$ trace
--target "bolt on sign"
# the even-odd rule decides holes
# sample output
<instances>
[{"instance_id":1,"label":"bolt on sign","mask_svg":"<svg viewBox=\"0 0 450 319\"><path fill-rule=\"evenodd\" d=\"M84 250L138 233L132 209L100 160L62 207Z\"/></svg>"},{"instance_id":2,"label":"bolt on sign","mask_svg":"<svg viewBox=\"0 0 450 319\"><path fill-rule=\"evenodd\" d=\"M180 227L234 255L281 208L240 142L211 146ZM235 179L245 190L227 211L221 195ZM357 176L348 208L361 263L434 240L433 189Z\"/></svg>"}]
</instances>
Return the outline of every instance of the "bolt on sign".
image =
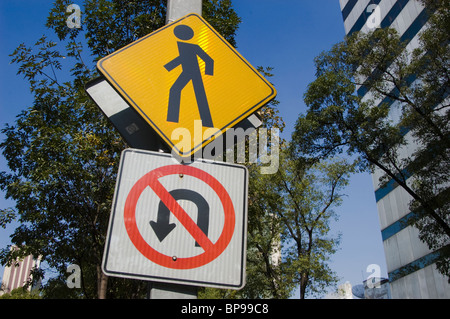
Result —
<instances>
[{"instance_id":1,"label":"bolt on sign","mask_svg":"<svg viewBox=\"0 0 450 319\"><path fill-rule=\"evenodd\" d=\"M198 14L190 14L154 32L103 58L97 64L98 69L110 83L135 110L139 113L179 156L190 156L224 132L249 116L276 96L275 88L211 26ZM178 128L188 129L190 143L179 143L181 134L175 133ZM194 121L201 121L201 132L194 132Z\"/></svg>"},{"instance_id":2,"label":"bolt on sign","mask_svg":"<svg viewBox=\"0 0 450 319\"><path fill-rule=\"evenodd\" d=\"M133 149L127 149L122 152L102 266L104 273L111 276L162 282L232 289L241 289L245 284L245 273L247 229L247 204L248 174L246 166L205 160L186 165L177 163L170 154Z\"/></svg>"}]
</instances>

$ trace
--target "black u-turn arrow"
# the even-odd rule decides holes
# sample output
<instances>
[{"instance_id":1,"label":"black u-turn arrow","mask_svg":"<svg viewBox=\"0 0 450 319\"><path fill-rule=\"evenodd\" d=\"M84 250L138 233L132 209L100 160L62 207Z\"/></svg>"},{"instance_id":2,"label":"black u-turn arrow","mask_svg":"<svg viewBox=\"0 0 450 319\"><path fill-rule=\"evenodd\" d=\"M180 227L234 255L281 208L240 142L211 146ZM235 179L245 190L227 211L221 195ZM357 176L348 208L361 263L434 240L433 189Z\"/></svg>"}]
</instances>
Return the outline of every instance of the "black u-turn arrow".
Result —
<instances>
[{"instance_id":1,"label":"black u-turn arrow","mask_svg":"<svg viewBox=\"0 0 450 319\"><path fill-rule=\"evenodd\" d=\"M194 203L197 207L198 214L197 215L197 226L203 231L206 236L208 236L209 222L209 206L206 200L198 193L194 191L186 189L176 189L169 192L172 197L176 200L188 200ZM170 211L165 205L162 201L160 201L158 209L157 221L150 221L150 225L154 231L160 242L162 242L166 237L177 225L173 223L169 223ZM196 241L195 246L197 247L201 247Z\"/></svg>"}]
</instances>

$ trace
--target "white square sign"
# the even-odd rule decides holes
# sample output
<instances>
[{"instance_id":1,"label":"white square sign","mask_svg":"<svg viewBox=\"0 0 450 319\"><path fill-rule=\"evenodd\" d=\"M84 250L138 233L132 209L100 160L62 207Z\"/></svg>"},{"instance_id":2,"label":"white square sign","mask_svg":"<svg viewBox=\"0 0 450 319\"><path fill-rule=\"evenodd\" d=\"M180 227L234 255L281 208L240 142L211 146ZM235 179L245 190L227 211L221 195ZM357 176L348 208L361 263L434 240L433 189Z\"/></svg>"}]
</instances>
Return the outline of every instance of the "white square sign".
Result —
<instances>
[{"instance_id":1,"label":"white square sign","mask_svg":"<svg viewBox=\"0 0 450 319\"><path fill-rule=\"evenodd\" d=\"M241 289L245 284L248 173L245 166L228 163L202 160L187 164L180 164L169 154L133 149L125 149L122 154L116 185L102 267L105 275L161 282L232 289Z\"/></svg>"}]
</instances>

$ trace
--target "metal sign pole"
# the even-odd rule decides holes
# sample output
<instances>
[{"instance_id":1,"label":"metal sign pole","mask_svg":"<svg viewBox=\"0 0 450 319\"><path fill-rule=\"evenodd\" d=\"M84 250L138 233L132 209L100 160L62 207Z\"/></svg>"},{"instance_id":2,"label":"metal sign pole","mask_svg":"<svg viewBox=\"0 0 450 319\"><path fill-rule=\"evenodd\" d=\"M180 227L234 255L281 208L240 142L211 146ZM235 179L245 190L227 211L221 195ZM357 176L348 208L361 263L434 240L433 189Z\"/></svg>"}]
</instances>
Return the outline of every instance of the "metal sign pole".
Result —
<instances>
[{"instance_id":1,"label":"metal sign pole","mask_svg":"<svg viewBox=\"0 0 450 319\"><path fill-rule=\"evenodd\" d=\"M149 288L148 299L197 299L197 287L184 285L164 283L160 282L149 282Z\"/></svg>"},{"instance_id":2,"label":"metal sign pole","mask_svg":"<svg viewBox=\"0 0 450 319\"><path fill-rule=\"evenodd\" d=\"M197 299L197 287L184 285L155 282L149 282L148 299ZM190 13L202 14L202 0L167 0L167 6L166 25Z\"/></svg>"},{"instance_id":3,"label":"metal sign pole","mask_svg":"<svg viewBox=\"0 0 450 319\"><path fill-rule=\"evenodd\" d=\"M184 16L190 13L195 13L201 16L202 14L202 0L167 0L167 7L166 24L168 24L183 17Z\"/></svg>"}]
</instances>

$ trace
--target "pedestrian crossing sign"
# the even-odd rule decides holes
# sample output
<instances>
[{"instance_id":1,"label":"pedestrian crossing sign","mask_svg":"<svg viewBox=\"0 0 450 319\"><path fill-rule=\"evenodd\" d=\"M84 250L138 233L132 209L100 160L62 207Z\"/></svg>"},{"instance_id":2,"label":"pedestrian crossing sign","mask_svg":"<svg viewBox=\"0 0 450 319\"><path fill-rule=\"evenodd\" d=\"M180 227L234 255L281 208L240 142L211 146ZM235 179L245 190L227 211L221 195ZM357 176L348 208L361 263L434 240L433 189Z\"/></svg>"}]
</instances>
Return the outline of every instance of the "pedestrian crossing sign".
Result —
<instances>
[{"instance_id":1,"label":"pedestrian crossing sign","mask_svg":"<svg viewBox=\"0 0 450 319\"><path fill-rule=\"evenodd\" d=\"M198 14L189 14L174 22L169 24L99 60L97 66L99 70L108 81L122 96L146 121L179 156L190 156L230 128L246 118L275 97L276 92L272 85L210 25Z\"/></svg>"}]
</instances>

